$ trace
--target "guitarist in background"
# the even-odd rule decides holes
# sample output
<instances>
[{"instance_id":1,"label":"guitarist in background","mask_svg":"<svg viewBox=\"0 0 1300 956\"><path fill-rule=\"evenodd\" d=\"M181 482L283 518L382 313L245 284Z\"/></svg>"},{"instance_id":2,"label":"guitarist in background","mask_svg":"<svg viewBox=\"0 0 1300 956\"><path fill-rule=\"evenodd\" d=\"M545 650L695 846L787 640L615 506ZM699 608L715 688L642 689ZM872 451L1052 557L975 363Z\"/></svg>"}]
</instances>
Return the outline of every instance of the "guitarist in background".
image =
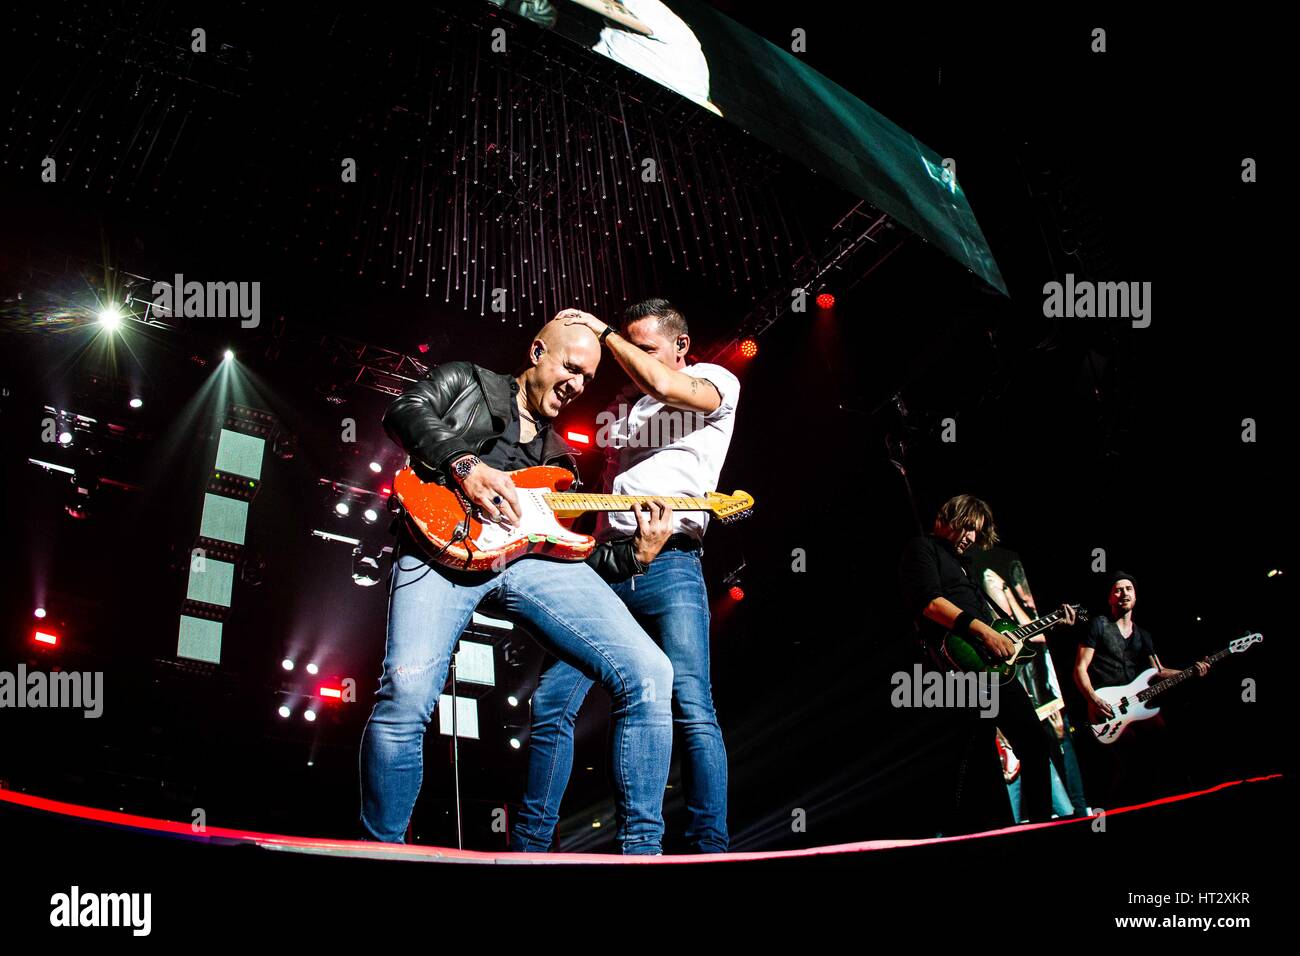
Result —
<instances>
[{"instance_id":1,"label":"guitarist in background","mask_svg":"<svg viewBox=\"0 0 1300 956\"><path fill-rule=\"evenodd\" d=\"M1086 702L1089 723L1102 723L1113 716L1110 706L1096 694L1096 688L1123 686L1135 680L1139 673L1151 667L1157 668L1156 681L1175 676L1178 671L1164 667L1156 654L1150 633L1134 623L1133 613L1136 602L1135 578L1126 571L1110 574L1108 592L1109 614L1094 617L1077 650L1073 677ZM1126 738L1109 747L1093 743L1088 749L1094 768L1089 771L1088 779L1099 781L1093 803L1099 806L1111 806L1116 798L1143 798L1160 785L1158 769L1165 761L1162 747L1154 746L1165 728L1163 717L1158 714L1148 720L1133 724L1125 733ZM1195 665L1198 677L1208 673L1209 664L1204 659Z\"/></svg>"},{"instance_id":2,"label":"guitarist in background","mask_svg":"<svg viewBox=\"0 0 1300 956\"><path fill-rule=\"evenodd\" d=\"M633 382L635 398L625 392L601 418L610 424L600 430L607 457L603 491L631 495L700 496L716 488L733 432L740 385L735 375L717 364L687 364L691 340L684 316L665 299L648 299L628 307L620 331L583 312L567 320L593 344L604 343ZM631 571L593 556L593 563L671 661L673 718L685 747L682 768L689 822L685 838L693 852L726 852L729 842L727 823L727 756L712 697L710 673L710 610L700 557L709 514L680 511L672 517L673 532L657 556L633 555ZM528 787L511 837L514 850L544 852L551 848L561 802L572 769L574 722L592 681L569 664L560 660L543 672L532 700ZM601 513L596 535L602 547L632 553L637 529L626 512Z\"/></svg>"},{"instance_id":3,"label":"guitarist in background","mask_svg":"<svg viewBox=\"0 0 1300 956\"><path fill-rule=\"evenodd\" d=\"M361 821L369 838L402 843L422 782L423 738L446 680L452 650L480 603L491 598L508 615L521 620L545 648L589 679L599 681L610 694L618 837L624 854L661 853L663 797L671 758L672 718L668 693L647 693L647 688L670 688L673 676L669 661L590 565L523 558L499 571L473 572L450 569L426 556L403 522L391 578L386 650L379 690L360 745ZM572 450L550 428L551 420L582 391L595 375L601 347L587 329L566 325L563 311L530 342L523 372L511 377L464 362L443 363L402 393L384 415L385 430L407 453L421 477L456 488L490 520L512 525L519 522L519 501L508 470L555 463L578 475ZM627 516L638 537L667 538L667 508L659 507L653 518ZM605 549L604 560L617 564L629 555Z\"/></svg>"},{"instance_id":4,"label":"guitarist in background","mask_svg":"<svg viewBox=\"0 0 1300 956\"><path fill-rule=\"evenodd\" d=\"M981 718L976 707L947 710L940 729L945 743L938 784L943 800L956 793L945 812L945 832L986 829L1013 823L997 756L996 732L999 727L1021 760L1021 817L1033 822L1051 819L1049 750L1032 703L1020 682L1010 679L1000 685L996 720ZM982 643L990 657L1006 661L1015 653L1015 643L990 627L995 618L961 558L973 547L988 548L998 541L990 506L972 495L960 495L946 501L937 512L931 535L915 537L905 546L900 563L900 583L906 606L915 616L922 644L933 652L948 632L957 632ZM1074 624L1074 611L1068 605L1063 607L1063 623ZM930 662L946 669L937 659Z\"/></svg>"},{"instance_id":5,"label":"guitarist in background","mask_svg":"<svg viewBox=\"0 0 1300 956\"><path fill-rule=\"evenodd\" d=\"M1059 815L1084 814L1087 806L1071 739L1072 729L1064 712L1060 689L1053 660L1045 636L1040 634L1028 639L1037 649L1017 670L1016 678L1025 688L1038 711L1048 710L1042 722L1052 764L1061 787L1053 780L1053 809ZM1022 626L1039 616L1022 562L1015 553L999 548L989 548L974 556L969 565L988 599L1008 618Z\"/></svg>"}]
</instances>

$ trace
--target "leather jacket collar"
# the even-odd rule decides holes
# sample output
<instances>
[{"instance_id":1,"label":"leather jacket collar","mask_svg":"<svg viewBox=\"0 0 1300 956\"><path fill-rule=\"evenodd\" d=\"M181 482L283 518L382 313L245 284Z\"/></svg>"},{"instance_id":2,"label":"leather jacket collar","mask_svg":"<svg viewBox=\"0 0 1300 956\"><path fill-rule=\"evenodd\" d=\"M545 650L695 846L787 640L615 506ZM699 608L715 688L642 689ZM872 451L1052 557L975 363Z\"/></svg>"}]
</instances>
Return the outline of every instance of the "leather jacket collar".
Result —
<instances>
[{"instance_id":1,"label":"leather jacket collar","mask_svg":"<svg viewBox=\"0 0 1300 956\"><path fill-rule=\"evenodd\" d=\"M519 385L514 376L475 367L482 386L488 410L498 435L503 432L512 417L511 404L516 401ZM544 437L542 457L544 464L566 456L577 456L582 453L562 439L552 422Z\"/></svg>"}]
</instances>

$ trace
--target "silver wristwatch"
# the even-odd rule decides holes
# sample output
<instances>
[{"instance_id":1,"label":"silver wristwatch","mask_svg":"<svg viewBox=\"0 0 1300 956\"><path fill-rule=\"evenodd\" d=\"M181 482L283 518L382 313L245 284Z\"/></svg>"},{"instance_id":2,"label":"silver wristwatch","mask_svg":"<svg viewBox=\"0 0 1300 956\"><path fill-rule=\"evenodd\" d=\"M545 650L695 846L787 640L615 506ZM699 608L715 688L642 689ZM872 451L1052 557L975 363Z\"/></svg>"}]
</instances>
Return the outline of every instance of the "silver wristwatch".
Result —
<instances>
[{"instance_id":1,"label":"silver wristwatch","mask_svg":"<svg viewBox=\"0 0 1300 956\"><path fill-rule=\"evenodd\" d=\"M463 482L469 475L476 466L482 463L480 459L474 455L461 458L452 465L452 473L458 482Z\"/></svg>"}]
</instances>

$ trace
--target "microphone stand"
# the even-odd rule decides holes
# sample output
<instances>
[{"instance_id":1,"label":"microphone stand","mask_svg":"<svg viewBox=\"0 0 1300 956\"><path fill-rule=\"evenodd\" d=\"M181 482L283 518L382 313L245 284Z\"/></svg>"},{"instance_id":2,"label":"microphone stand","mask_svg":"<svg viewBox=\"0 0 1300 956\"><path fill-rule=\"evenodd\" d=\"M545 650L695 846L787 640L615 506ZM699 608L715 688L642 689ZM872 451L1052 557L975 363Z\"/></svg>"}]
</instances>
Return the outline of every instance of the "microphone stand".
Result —
<instances>
[{"instance_id":1,"label":"microphone stand","mask_svg":"<svg viewBox=\"0 0 1300 956\"><path fill-rule=\"evenodd\" d=\"M459 778L458 714L457 675L456 653L453 649L450 664L452 691L451 709L452 713L452 727L453 749L452 747L457 845L458 850L463 848L461 796Z\"/></svg>"}]
</instances>

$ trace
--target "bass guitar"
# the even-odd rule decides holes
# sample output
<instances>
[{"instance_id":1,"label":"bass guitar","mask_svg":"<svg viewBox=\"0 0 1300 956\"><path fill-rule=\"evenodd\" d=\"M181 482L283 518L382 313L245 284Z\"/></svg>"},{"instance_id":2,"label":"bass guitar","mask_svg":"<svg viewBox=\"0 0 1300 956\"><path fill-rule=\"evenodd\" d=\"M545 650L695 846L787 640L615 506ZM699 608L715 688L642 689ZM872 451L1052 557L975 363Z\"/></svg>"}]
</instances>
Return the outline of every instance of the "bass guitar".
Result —
<instances>
[{"instance_id":1,"label":"bass guitar","mask_svg":"<svg viewBox=\"0 0 1300 956\"><path fill-rule=\"evenodd\" d=\"M1150 683L1157 672L1156 668L1148 668L1127 685L1096 689L1096 694L1109 705L1113 715L1109 720L1091 725L1092 731L1099 743L1113 744L1131 724L1155 716L1159 710L1151 701L1194 674L1197 669L1193 666L1155 683ZM1232 641L1228 647L1205 659L1211 665L1230 654L1243 652L1254 644L1263 640L1262 633L1252 633Z\"/></svg>"}]
</instances>

